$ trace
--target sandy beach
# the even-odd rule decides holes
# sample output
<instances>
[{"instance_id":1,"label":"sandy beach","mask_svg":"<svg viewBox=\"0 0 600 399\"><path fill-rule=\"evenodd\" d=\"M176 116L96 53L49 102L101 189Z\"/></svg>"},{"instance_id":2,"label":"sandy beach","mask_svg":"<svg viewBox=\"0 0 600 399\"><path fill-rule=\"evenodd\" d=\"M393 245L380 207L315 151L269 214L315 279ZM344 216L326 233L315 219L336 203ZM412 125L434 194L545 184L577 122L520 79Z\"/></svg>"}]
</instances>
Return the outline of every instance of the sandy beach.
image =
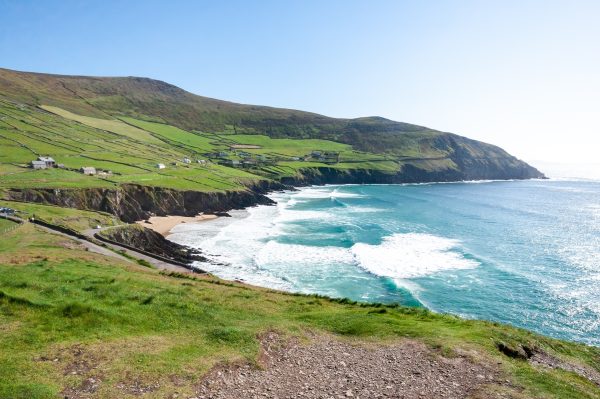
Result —
<instances>
[{"instance_id":1,"label":"sandy beach","mask_svg":"<svg viewBox=\"0 0 600 399\"><path fill-rule=\"evenodd\" d=\"M219 217L215 215L198 215L193 217L177 216L153 216L148 219L149 223L145 221L137 221L137 223L143 226L151 229L165 236L169 235L171 230L176 226L181 223L186 223L199 222L209 220Z\"/></svg>"}]
</instances>

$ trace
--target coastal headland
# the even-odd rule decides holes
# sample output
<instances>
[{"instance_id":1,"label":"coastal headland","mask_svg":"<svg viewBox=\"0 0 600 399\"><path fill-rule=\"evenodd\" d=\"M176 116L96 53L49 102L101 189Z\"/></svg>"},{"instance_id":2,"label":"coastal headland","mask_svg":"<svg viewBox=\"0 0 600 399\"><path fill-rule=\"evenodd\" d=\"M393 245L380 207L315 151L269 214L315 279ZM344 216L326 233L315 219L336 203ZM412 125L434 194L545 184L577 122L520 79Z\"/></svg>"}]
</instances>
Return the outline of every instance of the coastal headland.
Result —
<instances>
[{"instance_id":1,"label":"coastal headland","mask_svg":"<svg viewBox=\"0 0 600 399\"><path fill-rule=\"evenodd\" d=\"M599 398L600 349L550 338L499 323L471 320L393 304L359 303L347 299L286 293L223 280L207 274L158 269L109 243L116 242L161 257L177 256L177 262L191 262L200 255L163 238L176 223L195 221L198 214L214 214L273 202L265 194L302 185L336 183L406 183L492 179L544 178L544 174L496 146L438 130L377 117L338 119L300 111L238 104L197 96L162 81L135 77L109 78L39 74L0 69L0 205L25 222L13 226L10 219L0 219L0 388L1 398L228 397L295 397L346 397ZM82 241L92 242L117 256L90 250ZM106 241L95 241L96 232Z\"/></svg>"}]
</instances>

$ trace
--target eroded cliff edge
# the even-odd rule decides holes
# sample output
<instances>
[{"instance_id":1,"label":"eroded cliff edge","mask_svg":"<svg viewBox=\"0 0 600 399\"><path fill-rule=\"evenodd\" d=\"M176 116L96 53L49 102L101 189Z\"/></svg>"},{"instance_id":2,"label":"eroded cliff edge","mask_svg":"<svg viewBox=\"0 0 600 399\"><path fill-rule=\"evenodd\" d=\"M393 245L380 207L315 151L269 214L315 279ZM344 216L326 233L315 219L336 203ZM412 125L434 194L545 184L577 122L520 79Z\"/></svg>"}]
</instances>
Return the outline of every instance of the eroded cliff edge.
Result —
<instances>
[{"instance_id":1,"label":"eroded cliff edge","mask_svg":"<svg viewBox=\"0 0 600 399\"><path fill-rule=\"evenodd\" d=\"M177 190L133 184L125 184L113 189L97 188L63 189L30 188L18 189L7 189L4 193L4 199L56 205L64 207L107 212L119 217L122 221L129 222L146 219L152 215L171 215L192 216L202 212L209 213L227 211L233 209L242 209L249 206L274 203L264 194L270 190L284 188L281 184L267 181L261 184L252 186L245 191L207 192Z\"/></svg>"},{"instance_id":2,"label":"eroded cliff edge","mask_svg":"<svg viewBox=\"0 0 600 399\"><path fill-rule=\"evenodd\" d=\"M470 164L465 164L459 169L451 169L441 172L429 172L409 164L404 166L401 172L395 174L366 169L337 169L333 167L305 168L296 175L281 178L280 181L262 180L248 187L244 190L216 192L205 192L186 190L178 190L134 184L124 184L114 188L88 188L60 189L38 188L11 188L4 190L3 195L4 199L56 205L64 207L107 212L113 214L127 223L145 219L152 215L171 215L192 216L202 212L206 213L223 212L235 209L242 209L250 206L274 204L272 200L265 195L270 191L288 189L297 186L331 184L386 184L444 182L471 180L517 179L546 178L543 174L536 169L521 161L506 168L502 168L483 160L469 160Z\"/></svg>"}]
</instances>

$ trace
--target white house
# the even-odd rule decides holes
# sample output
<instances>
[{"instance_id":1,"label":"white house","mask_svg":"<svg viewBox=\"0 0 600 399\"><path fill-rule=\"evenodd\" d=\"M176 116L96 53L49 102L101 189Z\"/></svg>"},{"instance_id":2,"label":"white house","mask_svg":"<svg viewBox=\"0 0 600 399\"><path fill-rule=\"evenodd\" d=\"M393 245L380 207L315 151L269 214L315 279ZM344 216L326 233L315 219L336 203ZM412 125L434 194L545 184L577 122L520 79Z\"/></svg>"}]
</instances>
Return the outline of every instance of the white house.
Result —
<instances>
[{"instance_id":1,"label":"white house","mask_svg":"<svg viewBox=\"0 0 600 399\"><path fill-rule=\"evenodd\" d=\"M81 167L80 170L80 172L86 175L95 175L96 173L96 171L95 167Z\"/></svg>"},{"instance_id":2,"label":"white house","mask_svg":"<svg viewBox=\"0 0 600 399\"><path fill-rule=\"evenodd\" d=\"M186 157L184 158L183 159L183 163L188 164L192 163L191 162L190 158Z\"/></svg>"},{"instance_id":3,"label":"white house","mask_svg":"<svg viewBox=\"0 0 600 399\"><path fill-rule=\"evenodd\" d=\"M47 165L44 161L34 160L35 161L31 161L31 167L34 169L47 169Z\"/></svg>"},{"instance_id":4,"label":"white house","mask_svg":"<svg viewBox=\"0 0 600 399\"><path fill-rule=\"evenodd\" d=\"M155 166L159 169L164 169L166 168L165 164L161 163L159 163Z\"/></svg>"},{"instance_id":5,"label":"white house","mask_svg":"<svg viewBox=\"0 0 600 399\"><path fill-rule=\"evenodd\" d=\"M47 168L51 168L55 166L56 165L56 161L51 157L49 157L39 156L37 160L45 163Z\"/></svg>"},{"instance_id":6,"label":"white house","mask_svg":"<svg viewBox=\"0 0 600 399\"><path fill-rule=\"evenodd\" d=\"M197 160L197 163L203 165L207 164L206 163L206 160L202 159Z\"/></svg>"}]
</instances>

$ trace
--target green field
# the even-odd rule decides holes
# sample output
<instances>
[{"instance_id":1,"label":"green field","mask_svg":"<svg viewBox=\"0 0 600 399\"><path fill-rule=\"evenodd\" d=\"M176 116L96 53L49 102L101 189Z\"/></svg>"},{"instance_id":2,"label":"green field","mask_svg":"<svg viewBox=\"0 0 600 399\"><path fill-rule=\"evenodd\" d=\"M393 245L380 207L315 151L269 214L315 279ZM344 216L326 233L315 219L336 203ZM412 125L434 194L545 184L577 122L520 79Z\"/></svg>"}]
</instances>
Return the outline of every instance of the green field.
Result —
<instances>
[{"instance_id":1,"label":"green field","mask_svg":"<svg viewBox=\"0 0 600 399\"><path fill-rule=\"evenodd\" d=\"M115 216L101 212L94 212L48 205L44 205L13 201L4 201L0 200L0 207L6 207L11 208L17 211L16 216L25 219L32 217L57 225L63 226L78 231L96 227L97 225L106 226L110 226L122 224Z\"/></svg>"},{"instance_id":2,"label":"green field","mask_svg":"<svg viewBox=\"0 0 600 399\"><path fill-rule=\"evenodd\" d=\"M196 155L194 159L204 158L199 151L207 152L219 147L211 145L209 139L168 126L148 122L128 120L139 124L149 130L143 130L119 120L102 120L98 118L84 117L53 107L44 107L55 115L28 108L26 112L9 102L0 101L0 114L4 116L0 130L0 143L5 145L0 156L0 188L75 188L114 187L121 183L137 183L153 186L187 190L209 191L238 190L262 178L248 172L211 163L204 165L195 163L188 165L182 163L183 158ZM27 167L29 162L40 155L50 155L66 169L34 170ZM78 169L84 166L92 166L99 170L111 171L113 175L102 178L79 174ZM163 162L168 168L160 170L155 166Z\"/></svg>"},{"instance_id":3,"label":"green field","mask_svg":"<svg viewBox=\"0 0 600 399\"><path fill-rule=\"evenodd\" d=\"M339 169L372 169L393 173L398 172L402 163L387 155L375 154L353 150L351 145L318 139L272 138L266 135L224 134L190 132L170 125L131 118L108 119L79 115L54 106L43 106L39 109L0 100L0 144L7 150L0 153L0 188L76 188L113 187L126 182L182 190L211 191L239 190L258 181L298 175L303 169L328 166ZM59 163L64 164L65 170L31 170L27 164L40 155L51 156ZM85 166L93 166L98 170L111 171L112 175L101 178L79 174L78 169ZM314 151L339 153L339 163L325 162L309 155ZM245 168L218 165L228 160L242 161L253 158L254 163ZM157 163L165 163L166 169L157 169ZM212 154L218 152L225 154L217 159ZM189 164L182 163L186 157L193 161ZM257 148L237 148L245 145L255 146ZM196 160L205 160L206 164L198 164Z\"/></svg>"},{"instance_id":4,"label":"green field","mask_svg":"<svg viewBox=\"0 0 600 399\"><path fill-rule=\"evenodd\" d=\"M7 230L15 226L15 222L2 218L0 218L0 234L4 233Z\"/></svg>"},{"instance_id":5,"label":"green field","mask_svg":"<svg viewBox=\"0 0 600 399\"><path fill-rule=\"evenodd\" d=\"M161 145L161 141L157 139L147 131L135 127L116 119L104 119L85 116L76 114L57 107L42 105L41 108L48 111L68 119L76 121L88 126L114 133L120 135L126 136L134 140L134 141Z\"/></svg>"},{"instance_id":6,"label":"green field","mask_svg":"<svg viewBox=\"0 0 600 399\"><path fill-rule=\"evenodd\" d=\"M29 224L6 235L0 242L0 366L0 398L53 398L65 388L78 386L91 376L101 381L95 397L134 397L118 387L120 382L133 381L142 386L157 383L158 387L144 397L169 398L175 391L184 397L192 396L194 384L217 362L256 361L258 353L258 335L273 329L283 334L303 336L306 332L335 334L343 339L377 342L389 342L408 337L420 340L447 356L454 356L455 351L469 352L480 361L498 364L504 375L514 385L513 398L599 398L600 393L594 384L572 373L536 367L523 360L510 359L496 349L496 342L533 345L561 358L598 368L599 349L549 339L522 330L487 322L461 320L457 317L434 314L422 309L347 303L311 296L294 295L243 286L205 277L195 279L170 277L152 270L80 250L66 243L67 239L41 232Z\"/></svg>"}]
</instances>

